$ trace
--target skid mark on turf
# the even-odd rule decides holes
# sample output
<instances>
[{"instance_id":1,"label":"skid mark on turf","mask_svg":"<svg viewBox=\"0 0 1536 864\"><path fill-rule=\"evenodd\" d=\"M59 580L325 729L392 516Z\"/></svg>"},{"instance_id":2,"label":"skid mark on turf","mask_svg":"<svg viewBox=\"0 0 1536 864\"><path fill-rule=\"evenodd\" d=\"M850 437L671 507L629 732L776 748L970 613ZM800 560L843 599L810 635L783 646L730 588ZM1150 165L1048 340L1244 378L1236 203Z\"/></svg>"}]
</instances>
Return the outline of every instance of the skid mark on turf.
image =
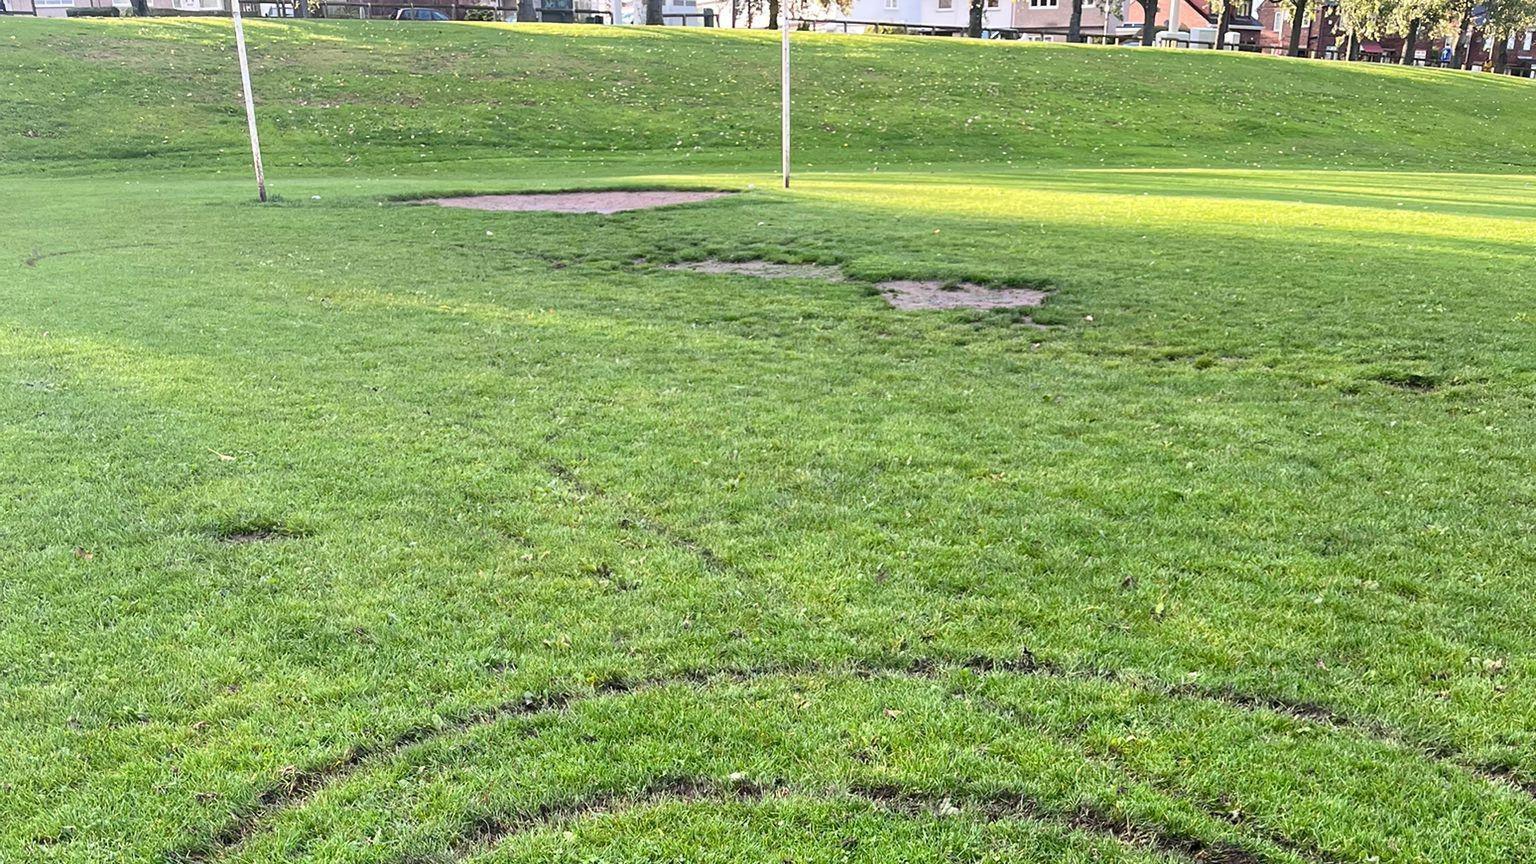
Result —
<instances>
[{"instance_id":1,"label":"skid mark on turf","mask_svg":"<svg viewBox=\"0 0 1536 864\"><path fill-rule=\"evenodd\" d=\"M891 811L911 815L972 815L987 822L1028 821L1054 825L1062 829L1109 837L1129 848L1184 857L1207 864L1257 864L1268 859L1256 852L1225 842L1214 842L1154 826L1132 823L1086 806L1066 813L1049 809L1027 795L1005 791L952 790L942 794L915 791L893 786L863 786L851 788L850 793Z\"/></svg>"},{"instance_id":2,"label":"skid mark on turf","mask_svg":"<svg viewBox=\"0 0 1536 864\"><path fill-rule=\"evenodd\" d=\"M1443 744L1425 742L1375 719L1352 717L1320 704L1261 694L1245 693L1230 687L1203 687L1191 685L1173 685L1165 689L1149 688L1170 697L1215 702L1247 712L1269 712L1345 732L1411 753L1425 761L1474 778L1484 783L1536 797L1536 783L1524 782L1511 770L1477 764L1463 759L1460 750ZM1098 673L1097 677L1109 683L1141 689L1149 689L1146 685L1128 681L1111 671Z\"/></svg>"},{"instance_id":3,"label":"skid mark on turf","mask_svg":"<svg viewBox=\"0 0 1536 864\"><path fill-rule=\"evenodd\" d=\"M625 528L637 528L658 537L668 543L697 557L707 570L718 573L735 573L742 575L740 569L723 558L710 547L695 538L643 514L629 513L623 517L620 524ZM580 479L569 467L557 462L551 462L547 467L556 478L579 495L598 498L610 498L605 491Z\"/></svg>"},{"instance_id":4,"label":"skid mark on turf","mask_svg":"<svg viewBox=\"0 0 1536 864\"><path fill-rule=\"evenodd\" d=\"M457 861L483 853L513 838L588 817L617 814L675 803L759 803L795 797L823 802L843 800L857 801L877 811L909 817L958 818L988 823L1029 822L1063 831L1112 839L1128 849L1170 855L1208 864L1264 864L1265 856L1229 843L1209 841L1152 826L1135 824L1086 807L1067 812L1047 808L1026 794L1002 790L962 788L939 793L886 784L855 785L845 788L819 789L780 784L763 785L750 782L720 782L710 778L658 778L634 793L600 792L564 802L543 805L531 811L476 819L450 846L449 859ZM406 859L401 864L424 864L423 859Z\"/></svg>"},{"instance_id":5,"label":"skid mark on turf","mask_svg":"<svg viewBox=\"0 0 1536 864\"><path fill-rule=\"evenodd\" d=\"M35 268L39 262L53 258L110 251L116 251L130 249L155 248L163 247L171 244L148 242L122 244L66 250L44 253L34 248L31 254L23 258L22 263L26 267Z\"/></svg>"},{"instance_id":6,"label":"skid mark on turf","mask_svg":"<svg viewBox=\"0 0 1536 864\"><path fill-rule=\"evenodd\" d=\"M262 792L246 812L235 817L204 843L171 856L171 861L193 863L218 860L259 833L270 819L282 812L302 807L331 784L341 782L372 762L382 761L429 740L459 734L511 718L559 712L578 701L637 692L663 687L711 682L738 683L777 674L792 674L797 670L766 668L734 673L691 672L673 676L604 683L587 694L526 695L519 699L471 711L445 723L409 727L393 738L377 744L354 747L334 762L288 775L281 783Z\"/></svg>"},{"instance_id":7,"label":"skid mark on turf","mask_svg":"<svg viewBox=\"0 0 1536 864\"><path fill-rule=\"evenodd\" d=\"M831 664L771 665L735 670L693 670L671 675L608 681L584 693L532 695L467 712L446 722L410 727L387 741L354 747L335 761L288 775L256 797L252 804L207 839L170 856L171 861L197 864L219 860L262 832L277 815L306 806L325 789L348 779L369 765L386 761L417 745L514 718L559 713L582 701L676 686L704 687L746 683L770 677L851 675L866 678L895 677L938 681L962 671L982 675L1035 675L1068 680L1099 680L1164 697L1208 701L1246 712L1264 712L1285 715L1302 722L1345 730L1393 747L1401 746L1397 741L1369 735L1367 727L1351 724L1331 712L1261 697L1198 691L1187 687L1171 688L1143 681L1125 680L1109 672L1067 670L1024 650L1015 658L976 657L962 661L921 658L882 658ZM1277 846L1326 864L1330 857L1274 833L1263 835ZM1204 807L1212 817L1237 825L1229 814ZM1432 759L1439 764L1466 770L1462 765ZM1511 788L1511 783L1497 781L1502 788Z\"/></svg>"},{"instance_id":8,"label":"skid mark on turf","mask_svg":"<svg viewBox=\"0 0 1536 864\"><path fill-rule=\"evenodd\" d=\"M1377 720L1353 717L1321 704L1277 695L1245 692L1226 685L1208 686L1186 683L1172 684L1103 667L1066 668L1046 660L1038 659L1026 649L1019 660L1000 663L984 658L974 658L965 665L979 671L996 669L1080 680L1094 680L1167 698L1213 703L1248 713L1271 713L1356 736L1411 753L1424 761L1474 778L1482 782L1536 798L1536 782L1528 781L1511 768L1480 765L1464 760L1460 750L1441 744L1427 743Z\"/></svg>"},{"instance_id":9,"label":"skid mark on turf","mask_svg":"<svg viewBox=\"0 0 1536 864\"><path fill-rule=\"evenodd\" d=\"M1209 817L1264 840L1276 847L1314 864L1344 864L1343 860L1314 843L1298 840L1286 834L1254 822L1225 796L1216 804L1198 800L1186 788L1146 773L1114 754L1093 752L1086 748L1081 740L1061 735L1040 724L1033 723L1014 708L986 697L972 697L972 705L1022 726L1030 726L1038 734L1064 746L1078 749L1080 758L1087 763L1094 763L1167 797L1194 807Z\"/></svg>"},{"instance_id":10,"label":"skid mark on turf","mask_svg":"<svg viewBox=\"0 0 1536 864\"><path fill-rule=\"evenodd\" d=\"M1536 780L1530 780L1518 774L1515 769L1505 766L1493 766L1491 767L1480 767L1476 770L1495 781L1505 783L1524 792L1536 800Z\"/></svg>"}]
</instances>

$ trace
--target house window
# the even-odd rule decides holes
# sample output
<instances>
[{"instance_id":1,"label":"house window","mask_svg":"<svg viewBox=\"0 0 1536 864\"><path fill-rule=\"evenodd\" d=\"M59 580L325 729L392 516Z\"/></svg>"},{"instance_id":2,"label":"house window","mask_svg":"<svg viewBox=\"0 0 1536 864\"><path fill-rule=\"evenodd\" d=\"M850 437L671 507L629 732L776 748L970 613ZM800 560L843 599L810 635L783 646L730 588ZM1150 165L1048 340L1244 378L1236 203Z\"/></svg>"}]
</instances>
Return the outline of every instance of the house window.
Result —
<instances>
[{"instance_id":1,"label":"house window","mask_svg":"<svg viewBox=\"0 0 1536 864\"><path fill-rule=\"evenodd\" d=\"M884 0L884 8L887 10L894 10L898 9L898 0Z\"/></svg>"},{"instance_id":2,"label":"house window","mask_svg":"<svg viewBox=\"0 0 1536 864\"><path fill-rule=\"evenodd\" d=\"M938 0L937 8L942 11L945 10L953 10L953 0Z\"/></svg>"},{"instance_id":3,"label":"house window","mask_svg":"<svg viewBox=\"0 0 1536 864\"><path fill-rule=\"evenodd\" d=\"M1030 0L1029 4L1031 9L1055 9L1059 7L1059 0Z\"/></svg>"}]
</instances>

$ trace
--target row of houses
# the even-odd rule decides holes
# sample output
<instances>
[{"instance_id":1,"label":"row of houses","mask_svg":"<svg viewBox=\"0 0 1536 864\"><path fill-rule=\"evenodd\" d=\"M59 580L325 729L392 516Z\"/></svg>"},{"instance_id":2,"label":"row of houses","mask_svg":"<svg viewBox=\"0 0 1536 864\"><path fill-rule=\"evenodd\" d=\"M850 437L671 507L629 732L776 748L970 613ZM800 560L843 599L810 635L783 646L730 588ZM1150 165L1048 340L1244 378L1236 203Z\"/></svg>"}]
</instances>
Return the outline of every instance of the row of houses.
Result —
<instances>
[{"instance_id":1,"label":"row of houses","mask_svg":"<svg viewBox=\"0 0 1536 864\"><path fill-rule=\"evenodd\" d=\"M402 10L433 10L443 14L430 16L430 20L516 20L520 0L237 0L244 15L271 17L294 17L299 3L308 2L311 16L330 18L394 19ZM549 23L642 23L644 0L532 0L535 18ZM58 17L98 14L131 14L136 0L0 0L0 14ZM192 15L230 15L236 0L137 0L153 16ZM664 10L667 25L724 26L724 20L718 17L717 5L693 0L668 0ZM429 20L427 16L403 16L415 20Z\"/></svg>"},{"instance_id":2,"label":"row of houses","mask_svg":"<svg viewBox=\"0 0 1536 864\"><path fill-rule=\"evenodd\" d=\"M1405 45L1400 37L1351 43L1339 27L1329 4L1324 2L1319 13L1304 18L1299 45L1303 56L1398 63L1406 52L1412 64L1440 66L1456 62L1467 68L1482 69L1500 55L1511 73L1536 76L1536 31L1512 37L1501 47L1473 32L1466 50L1455 52L1454 40L1439 36ZM814 29L850 32L884 29L935 35L959 35L968 27L971 0L853 0L846 9L830 3L802 14ZM1061 41L1067 38L1072 0L984 0L983 26L986 36ZM1286 5L1278 0L1238 0L1231 13L1225 47L1240 50L1282 52L1288 48L1293 23ZM319 12L327 17L392 17L400 8L438 8L450 18L470 17L475 9L508 19L516 16L517 0L323 0ZM1219 24L1208 0L1163 0L1153 24L1160 45L1214 48ZM695 26L762 27L768 23L760 8L742 0L668 0L663 14L668 25ZM643 19L643 0L535 0L539 18L552 22L637 23ZM1084 0L1080 32L1091 42L1138 42L1145 22L1140 5L1133 0L1112 8L1102 0ZM0 9L11 13L62 17L74 9L130 8L132 0L0 0ZM232 0L144 0L153 12L160 14L228 14ZM239 0L246 14L289 15L298 0Z\"/></svg>"},{"instance_id":3,"label":"row of houses","mask_svg":"<svg viewBox=\"0 0 1536 864\"><path fill-rule=\"evenodd\" d=\"M1340 27L1332 4L1324 1L1319 12L1304 17L1298 45L1300 54L1310 57L1398 63L1407 51L1409 64L1443 67L1458 59L1465 68L1480 69L1490 65L1501 47L1474 31L1466 34L1466 51L1456 52L1455 39L1439 36L1418 39L1410 46L1399 36L1352 42ZM854 0L846 13L832 7L817 15L816 28L850 32L879 27L931 33L962 33L969 22L969 0ZM986 0L984 30L993 37L1065 41L1072 12L1070 0ZM1286 54L1294 21L1286 4L1277 0L1239 0L1232 7L1224 48ZM1208 0L1163 0L1152 23L1159 45L1214 49L1220 23ZM1129 43L1139 42L1145 21L1142 7L1133 0L1112 7L1095 0L1084 0L1080 28L1087 41ZM1531 75L1536 64L1536 30L1509 38L1504 45L1504 59L1512 73Z\"/></svg>"},{"instance_id":4,"label":"row of houses","mask_svg":"<svg viewBox=\"0 0 1536 864\"><path fill-rule=\"evenodd\" d=\"M0 10L10 14L34 15L42 17L64 17L74 10L105 10L114 8L124 12L132 7L130 0L0 0ZM170 13L177 12L188 14L227 14L231 9L225 0L150 0L149 4L152 8Z\"/></svg>"}]
</instances>

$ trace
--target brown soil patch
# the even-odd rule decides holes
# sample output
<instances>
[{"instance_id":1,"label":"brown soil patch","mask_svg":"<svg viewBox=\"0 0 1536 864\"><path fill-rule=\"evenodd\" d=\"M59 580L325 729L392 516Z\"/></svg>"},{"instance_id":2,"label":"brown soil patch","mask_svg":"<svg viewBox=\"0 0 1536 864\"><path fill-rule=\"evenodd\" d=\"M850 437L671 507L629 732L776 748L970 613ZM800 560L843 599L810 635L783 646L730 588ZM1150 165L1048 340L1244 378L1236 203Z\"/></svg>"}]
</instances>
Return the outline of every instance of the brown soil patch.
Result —
<instances>
[{"instance_id":1,"label":"brown soil patch","mask_svg":"<svg viewBox=\"0 0 1536 864\"><path fill-rule=\"evenodd\" d=\"M711 259L703 261L666 265L664 269L679 271L688 271L714 275L743 275L764 278L788 278L811 279L833 282L841 282L845 279L838 267L813 264L784 264L758 260L732 262Z\"/></svg>"},{"instance_id":2,"label":"brown soil patch","mask_svg":"<svg viewBox=\"0 0 1536 864\"><path fill-rule=\"evenodd\" d=\"M964 308L993 309L1041 306L1047 298L1047 293L1041 290L1021 288L995 289L969 282L950 284L935 280L892 280L876 285L881 294L892 307L903 310L923 310Z\"/></svg>"},{"instance_id":3,"label":"brown soil patch","mask_svg":"<svg viewBox=\"0 0 1536 864\"><path fill-rule=\"evenodd\" d=\"M439 206L507 212L611 213L707 201L733 194L726 192L650 190L633 191L606 191L493 195L423 199L421 203L435 203Z\"/></svg>"}]
</instances>

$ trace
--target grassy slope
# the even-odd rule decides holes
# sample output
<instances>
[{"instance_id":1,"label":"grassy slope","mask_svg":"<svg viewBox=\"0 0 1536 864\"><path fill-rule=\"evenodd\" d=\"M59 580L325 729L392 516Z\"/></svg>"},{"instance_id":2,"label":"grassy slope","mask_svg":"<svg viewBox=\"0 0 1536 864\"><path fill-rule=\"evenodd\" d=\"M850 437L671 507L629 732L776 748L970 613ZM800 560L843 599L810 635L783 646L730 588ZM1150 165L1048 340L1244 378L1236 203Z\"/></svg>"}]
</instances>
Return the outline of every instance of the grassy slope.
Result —
<instances>
[{"instance_id":1,"label":"grassy slope","mask_svg":"<svg viewBox=\"0 0 1536 864\"><path fill-rule=\"evenodd\" d=\"M1487 78L1208 56L884 40L817 40L829 69L841 55L951 85L982 57L1018 57L1086 92L1110 93L1130 65L1158 67L1154 91L1192 116L1231 115L1197 81L1219 65L1260 93L1293 79L1384 110L1345 120L1328 105L1304 117L1176 127L1165 111L1070 145L1089 105L1030 92L989 108L999 117L1050 113L1051 127L963 121L984 109L932 98L907 117L846 104L804 133L826 166L794 190L604 219L378 206L387 196L452 189L629 182L766 185L772 102L761 89L690 90L700 77L749 74L725 52L773 53L759 35L325 25L257 29L295 47L261 74L271 152L282 205L247 205L239 116L209 95L146 110L217 59L218 24L0 21L0 64L134 77L135 91L73 73L68 110L39 110L59 78L13 78L4 89L0 244L0 464L0 860L434 860L1146 860L1244 849L1262 861L1516 861L1534 846L1536 769L1530 614L1532 538L1531 176L1432 172L1439 165L1529 165L1528 134L1495 149L1471 118L1499 114L1514 129L1536 89ZM698 276L637 264L715 255L840 262L853 275L1049 280L1059 290L1033 330L1006 314L894 314L857 285ZM539 122L589 130L609 165L521 166L526 123L495 129L490 87L531 102ZM1060 170L1100 162L1086 142L1116 145L1112 163L1198 165L1162 140L1171 128L1240 164L1264 141L1284 170ZM754 106L736 143L672 158L677 126L737 99ZM556 99L594 87L587 79L654 84L662 111ZM1430 132L1391 133L1399 98L1431 105ZM974 152L983 140L994 164L936 176L912 169ZM438 67L427 77L362 76L429 49ZM332 108L272 109L274 80ZM610 42L604 59L550 60L576 39ZM292 535L272 542L223 545L220 534L267 526ZM168 174L92 163L118 146ZM1003 171L1002 142L1028 157L1058 168Z\"/></svg>"},{"instance_id":2,"label":"grassy slope","mask_svg":"<svg viewBox=\"0 0 1536 864\"><path fill-rule=\"evenodd\" d=\"M1072 47L801 35L796 57L801 155L812 163L858 166L919 160L985 165L1125 165L1504 168L1536 166L1536 130L1530 82L1428 70L1307 63L1234 55L1182 56L1128 49L1083 51ZM762 33L645 32L636 30L368 25L366 45L356 23L257 23L249 31L271 158L279 166L399 168L401 164L550 153L587 158L652 154L670 161L720 161L770 168L777 138L776 41ZM233 166L243 159L228 25L212 21L98 22L89 27L59 27L9 19L0 33L0 68L8 80L0 95L0 169L11 171L143 157L155 165L206 164L219 153Z\"/></svg>"}]
</instances>

